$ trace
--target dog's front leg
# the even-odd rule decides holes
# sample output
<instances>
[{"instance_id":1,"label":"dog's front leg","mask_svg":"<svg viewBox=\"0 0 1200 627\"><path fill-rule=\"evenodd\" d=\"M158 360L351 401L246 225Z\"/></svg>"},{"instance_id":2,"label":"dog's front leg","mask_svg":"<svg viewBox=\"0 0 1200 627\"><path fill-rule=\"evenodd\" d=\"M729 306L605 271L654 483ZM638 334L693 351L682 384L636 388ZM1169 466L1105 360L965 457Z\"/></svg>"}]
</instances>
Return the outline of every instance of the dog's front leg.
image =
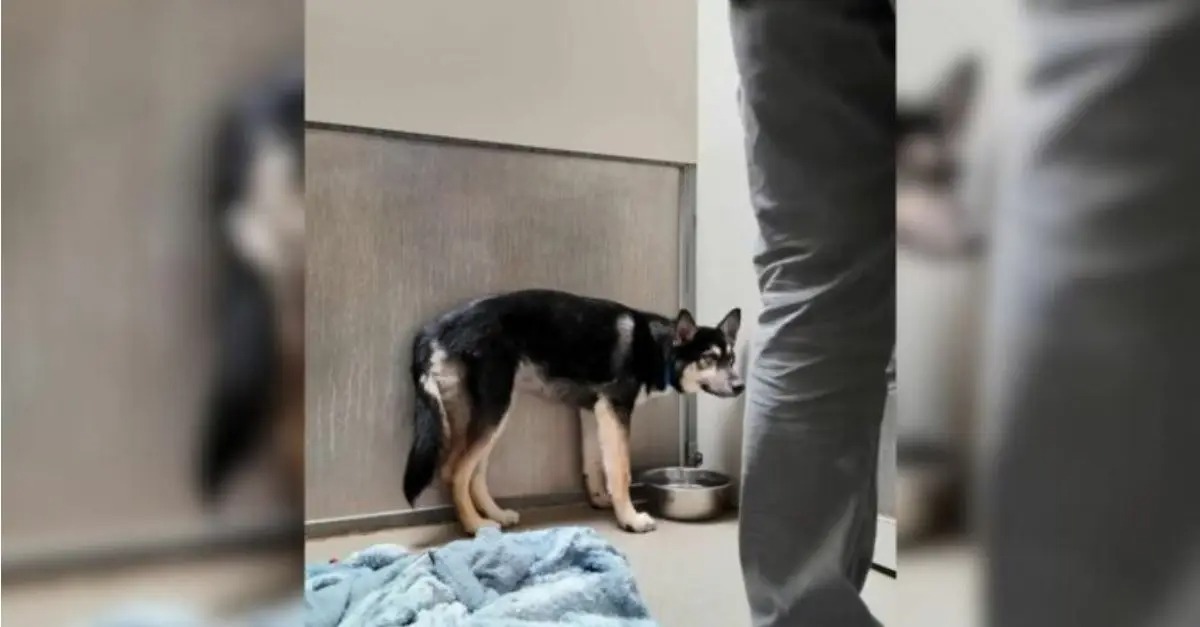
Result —
<instances>
[{"instance_id":1,"label":"dog's front leg","mask_svg":"<svg viewBox=\"0 0 1200 627\"><path fill-rule=\"evenodd\" d=\"M582 470L588 502L595 508L604 509L612 506L612 501L608 493L605 483L605 475L598 433L596 416L589 410L581 410L580 414L581 422L581 448Z\"/></svg>"},{"instance_id":2,"label":"dog's front leg","mask_svg":"<svg viewBox=\"0 0 1200 627\"><path fill-rule=\"evenodd\" d=\"M629 493L630 483L629 432L631 408L613 406L612 400L601 397L594 407L606 481L614 512L619 523L623 529L640 533L655 529L655 521L650 515L635 510Z\"/></svg>"}]
</instances>

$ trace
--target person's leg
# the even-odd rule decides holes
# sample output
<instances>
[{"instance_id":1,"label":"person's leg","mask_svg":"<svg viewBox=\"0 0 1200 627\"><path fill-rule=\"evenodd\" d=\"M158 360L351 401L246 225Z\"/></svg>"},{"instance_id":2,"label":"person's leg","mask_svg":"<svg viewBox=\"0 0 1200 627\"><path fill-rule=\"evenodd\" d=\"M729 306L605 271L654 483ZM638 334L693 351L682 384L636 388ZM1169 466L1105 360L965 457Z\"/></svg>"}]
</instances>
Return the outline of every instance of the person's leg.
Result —
<instances>
[{"instance_id":1,"label":"person's leg","mask_svg":"<svg viewBox=\"0 0 1200 627\"><path fill-rule=\"evenodd\" d=\"M1028 98L1022 118L1019 169L1007 183L998 218L988 360L989 474L986 506L987 591L992 624L1026 626L1200 624L1196 601L1200 578L1200 456L1195 451L1200 438L1200 126L1194 123L1200 100L1195 64L1200 57L1200 7L1188 0L1127 1L1085 0L1074 2L1028 2L1025 17L1033 46Z\"/></svg>"},{"instance_id":2,"label":"person's leg","mask_svg":"<svg viewBox=\"0 0 1200 627\"><path fill-rule=\"evenodd\" d=\"M730 24L739 71L752 202L761 232L755 260L763 303L747 394L739 544L744 578L755 625L855 626L876 624L858 595L871 566L876 522L876 467L886 385L885 371L893 347L895 314L895 127L894 12L887 1L796 0L789 2L733 1Z\"/></svg>"}]
</instances>

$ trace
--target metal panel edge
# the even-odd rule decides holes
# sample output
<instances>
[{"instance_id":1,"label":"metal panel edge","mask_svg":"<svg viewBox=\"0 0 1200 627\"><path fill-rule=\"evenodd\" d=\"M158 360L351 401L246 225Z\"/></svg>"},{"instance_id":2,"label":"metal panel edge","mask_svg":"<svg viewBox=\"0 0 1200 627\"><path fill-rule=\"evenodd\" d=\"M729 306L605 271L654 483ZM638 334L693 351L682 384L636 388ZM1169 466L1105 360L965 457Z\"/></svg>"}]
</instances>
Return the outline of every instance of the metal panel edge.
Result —
<instances>
[{"instance_id":1,"label":"metal panel edge","mask_svg":"<svg viewBox=\"0 0 1200 627\"><path fill-rule=\"evenodd\" d=\"M679 295L680 306L694 312L697 300L696 293L696 256L695 252L697 199L696 192L696 165L680 165L679 220L679 274L680 278ZM680 398L679 408L680 414L680 466L699 466L702 462L702 455L698 448L697 415L697 402L693 395L685 395Z\"/></svg>"},{"instance_id":2,"label":"metal panel edge","mask_svg":"<svg viewBox=\"0 0 1200 627\"><path fill-rule=\"evenodd\" d=\"M72 544L55 542L9 551L4 556L2 570L6 584L17 584L68 575L96 572L109 572L115 569L152 565L188 559L209 559L224 555L243 556L252 553L285 552L294 548L301 539L301 526L291 518L240 524L201 525L195 528L139 537L135 540L120 539Z\"/></svg>"}]
</instances>

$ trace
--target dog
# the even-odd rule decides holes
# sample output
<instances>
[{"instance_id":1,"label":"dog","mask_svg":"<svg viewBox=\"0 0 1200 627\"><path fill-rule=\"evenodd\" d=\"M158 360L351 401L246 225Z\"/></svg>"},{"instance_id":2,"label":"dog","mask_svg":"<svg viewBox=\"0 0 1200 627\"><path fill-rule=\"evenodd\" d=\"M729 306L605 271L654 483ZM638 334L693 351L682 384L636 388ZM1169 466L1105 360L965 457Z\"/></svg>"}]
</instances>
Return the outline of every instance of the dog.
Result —
<instances>
[{"instance_id":1,"label":"dog","mask_svg":"<svg viewBox=\"0 0 1200 627\"><path fill-rule=\"evenodd\" d=\"M984 149L996 148L977 143L984 136L978 125L989 120L980 118L985 67L973 54L953 64L940 82L922 102L909 104L898 109L897 160L897 252L912 260L900 266L899 298L909 300L907 315L927 315L936 307L940 321L953 320L954 324L931 327L921 319L901 332L939 335L908 344L909 351L899 356L908 368L928 370L934 361L955 364L937 381L920 381L922 387L901 390L901 396L910 396L909 407L946 407L940 411L911 416L901 414L897 430L897 473L895 485L899 545L911 546L941 534L960 530L965 520L973 423L973 366L964 347L978 342L973 310L963 299L962 288L974 286L982 279L972 268L983 261L987 246L987 207L985 191L989 182ZM936 302L928 300L929 284L958 281L954 295ZM890 368L895 377L895 358Z\"/></svg>"},{"instance_id":2,"label":"dog","mask_svg":"<svg viewBox=\"0 0 1200 627\"><path fill-rule=\"evenodd\" d=\"M302 66L288 68L240 95L222 117L213 150L212 217L220 263L218 355L199 446L197 469L198 491L206 504L215 504L241 466L264 448L273 459L282 502L294 510L302 510L304 499L304 329L305 215L303 175L304 84Z\"/></svg>"},{"instance_id":3,"label":"dog","mask_svg":"<svg viewBox=\"0 0 1200 627\"><path fill-rule=\"evenodd\" d=\"M955 65L944 79L931 100L916 106L909 104L897 108L897 200L896 204L897 246L927 257L954 258L978 253L984 243L978 225L973 223L974 215L963 205L959 188L969 120L980 80L979 62L973 57L967 57Z\"/></svg>"},{"instance_id":4,"label":"dog","mask_svg":"<svg viewBox=\"0 0 1200 627\"><path fill-rule=\"evenodd\" d=\"M639 533L655 529L655 519L635 509L630 497L629 437L633 410L648 398L669 393L689 394L703 392L727 399L741 394L745 386L735 368L734 350L741 319L740 309L732 309L715 327L700 327L686 309L673 318L641 311L616 302L549 290L525 290L478 299L444 314L424 326L413 339L411 369L415 400L413 438L404 478L404 494L411 504L429 486L438 470L451 491L459 522L469 535L486 526L512 526L520 520L518 513L497 506L486 485L488 458L509 417L514 393L533 394L595 415L600 454L584 456L601 460L601 468L585 468L585 479L592 504L611 506L622 529Z\"/></svg>"}]
</instances>

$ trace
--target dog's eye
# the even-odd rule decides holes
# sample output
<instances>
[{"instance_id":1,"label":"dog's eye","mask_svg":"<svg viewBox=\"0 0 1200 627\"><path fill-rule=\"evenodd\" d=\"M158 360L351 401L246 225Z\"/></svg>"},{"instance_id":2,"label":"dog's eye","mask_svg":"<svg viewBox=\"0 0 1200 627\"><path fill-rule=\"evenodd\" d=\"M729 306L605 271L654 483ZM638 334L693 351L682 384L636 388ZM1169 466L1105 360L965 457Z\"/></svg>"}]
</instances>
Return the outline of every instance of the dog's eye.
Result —
<instances>
[{"instance_id":1,"label":"dog's eye","mask_svg":"<svg viewBox=\"0 0 1200 627\"><path fill-rule=\"evenodd\" d=\"M698 358L697 365L702 369L710 368L713 364L713 358L706 356Z\"/></svg>"}]
</instances>

